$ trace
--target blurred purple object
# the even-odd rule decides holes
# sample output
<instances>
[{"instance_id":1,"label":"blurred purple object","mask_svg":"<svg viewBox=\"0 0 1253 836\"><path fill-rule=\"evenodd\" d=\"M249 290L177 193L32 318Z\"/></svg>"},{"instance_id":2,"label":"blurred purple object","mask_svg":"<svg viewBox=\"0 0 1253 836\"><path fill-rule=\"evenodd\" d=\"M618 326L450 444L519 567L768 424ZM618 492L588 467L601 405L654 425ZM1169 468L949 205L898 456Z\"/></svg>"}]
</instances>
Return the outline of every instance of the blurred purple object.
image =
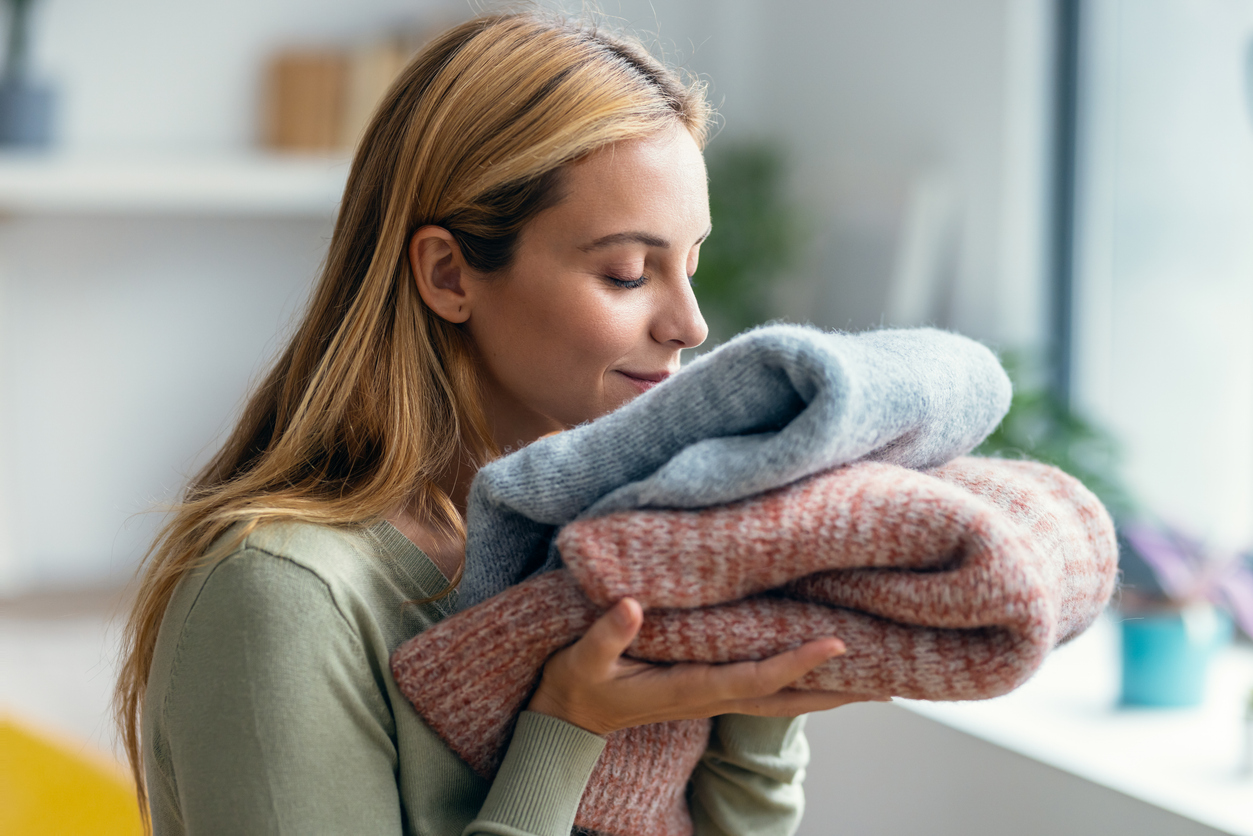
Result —
<instances>
[{"instance_id":1,"label":"blurred purple object","mask_svg":"<svg viewBox=\"0 0 1253 836\"><path fill-rule=\"evenodd\" d=\"M1250 558L1248 554L1240 556L1228 565L1229 571L1225 573L1218 587L1220 600L1214 601L1218 606L1226 610L1231 614L1241 630L1247 636L1253 639L1253 568L1250 564Z\"/></svg>"},{"instance_id":2,"label":"blurred purple object","mask_svg":"<svg viewBox=\"0 0 1253 836\"><path fill-rule=\"evenodd\" d=\"M1210 548L1197 538L1188 535L1173 527L1138 522L1125 524L1122 529L1123 537L1150 568L1166 596L1178 605L1207 600L1230 613L1243 632L1253 638L1253 568L1248 555L1230 553Z\"/></svg>"}]
</instances>

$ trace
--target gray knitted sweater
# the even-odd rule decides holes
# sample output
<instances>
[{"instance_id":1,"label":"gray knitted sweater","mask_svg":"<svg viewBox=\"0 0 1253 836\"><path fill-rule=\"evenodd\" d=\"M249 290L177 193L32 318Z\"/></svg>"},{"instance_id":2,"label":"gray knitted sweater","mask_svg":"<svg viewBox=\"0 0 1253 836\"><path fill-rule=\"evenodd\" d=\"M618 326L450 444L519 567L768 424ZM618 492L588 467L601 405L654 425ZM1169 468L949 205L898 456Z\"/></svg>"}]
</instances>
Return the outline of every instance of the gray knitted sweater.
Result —
<instances>
[{"instance_id":1,"label":"gray knitted sweater","mask_svg":"<svg viewBox=\"0 0 1253 836\"><path fill-rule=\"evenodd\" d=\"M459 608L471 607L529 576L561 566L553 541L560 527L574 520L634 508L696 508L727 503L782 486L816 472L866 458L924 470L973 450L995 427L1009 408L1011 385L995 356L983 345L959 335L933 329L884 330L849 335L793 325L772 325L749 331L689 364L682 371L616 411L564 433L539 440L482 468L472 485L468 507L466 569L459 590Z\"/></svg>"}]
</instances>

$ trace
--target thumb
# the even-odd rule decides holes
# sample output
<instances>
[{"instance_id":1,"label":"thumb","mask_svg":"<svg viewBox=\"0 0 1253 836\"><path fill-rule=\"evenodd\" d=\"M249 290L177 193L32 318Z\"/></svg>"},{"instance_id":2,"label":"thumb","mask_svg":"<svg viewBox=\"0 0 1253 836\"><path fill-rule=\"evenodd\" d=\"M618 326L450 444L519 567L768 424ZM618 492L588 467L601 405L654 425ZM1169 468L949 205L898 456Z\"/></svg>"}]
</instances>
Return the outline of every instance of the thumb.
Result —
<instances>
[{"instance_id":1,"label":"thumb","mask_svg":"<svg viewBox=\"0 0 1253 836\"><path fill-rule=\"evenodd\" d=\"M614 663L634 640L642 625L643 613L640 604L632 598L624 598L599 617L572 649L577 657L577 663L597 670L607 668Z\"/></svg>"}]
</instances>

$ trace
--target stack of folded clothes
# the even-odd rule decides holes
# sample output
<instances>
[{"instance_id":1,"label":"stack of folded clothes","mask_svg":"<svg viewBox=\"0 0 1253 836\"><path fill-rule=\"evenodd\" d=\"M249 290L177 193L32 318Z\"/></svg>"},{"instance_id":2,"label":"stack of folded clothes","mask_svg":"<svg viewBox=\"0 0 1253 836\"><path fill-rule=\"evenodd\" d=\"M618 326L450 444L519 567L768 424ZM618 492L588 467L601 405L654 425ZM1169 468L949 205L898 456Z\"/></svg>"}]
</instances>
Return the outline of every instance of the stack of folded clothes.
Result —
<instances>
[{"instance_id":1,"label":"stack of folded clothes","mask_svg":"<svg viewBox=\"0 0 1253 836\"><path fill-rule=\"evenodd\" d=\"M548 656L577 639L603 610L628 595L645 607L645 624L628 655L651 662L727 662L764 658L816 638L838 636L849 650L806 675L794 687L935 700L982 699L1002 694L1025 682L1052 648L1084 630L1101 611L1113 590L1117 559L1113 524L1099 501L1077 481L1054 468L1030 462L965 457L993 429L1007 411L1011 386L991 351L963 337L929 328L844 335L794 326L770 326L740 336L619 410L588 424L540 441L483 468L471 489L465 578L459 591L461 611L398 648L391 662L397 682L429 725L480 774L491 777ZM576 823L587 830L617 834L690 834L683 788L708 742L709 720L639 726L612 734L583 796Z\"/></svg>"}]
</instances>

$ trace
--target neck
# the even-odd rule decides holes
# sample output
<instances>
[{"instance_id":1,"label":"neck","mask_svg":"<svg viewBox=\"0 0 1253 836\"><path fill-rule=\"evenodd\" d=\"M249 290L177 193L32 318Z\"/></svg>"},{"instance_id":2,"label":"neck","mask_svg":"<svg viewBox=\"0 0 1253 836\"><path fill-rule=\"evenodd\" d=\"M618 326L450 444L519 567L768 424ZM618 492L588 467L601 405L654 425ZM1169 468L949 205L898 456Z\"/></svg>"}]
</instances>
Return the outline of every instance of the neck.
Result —
<instances>
[{"instance_id":1,"label":"neck","mask_svg":"<svg viewBox=\"0 0 1253 836\"><path fill-rule=\"evenodd\" d=\"M434 516L415 499L394 509L383 517L428 556L445 577L451 579L455 576L464 557L464 542L458 534ZM440 477L435 480L436 486L448 496L461 518L465 518L469 489L476 471L472 457L463 448Z\"/></svg>"},{"instance_id":2,"label":"neck","mask_svg":"<svg viewBox=\"0 0 1253 836\"><path fill-rule=\"evenodd\" d=\"M477 472L477 467L468 451L463 448L444 472L435 482L436 486L451 500L459 515L464 519L466 514L469 490L474 477Z\"/></svg>"},{"instance_id":3,"label":"neck","mask_svg":"<svg viewBox=\"0 0 1253 836\"><path fill-rule=\"evenodd\" d=\"M545 435L565 429L560 422L529 410L497 386L486 385L483 392L485 413L493 441L499 450L516 450ZM448 578L452 578L464 556L464 543L458 535L448 530L416 501L409 501L384 517L425 553ZM463 447L434 483L450 499L460 517L465 520L470 488L478 468L475 458Z\"/></svg>"},{"instance_id":4,"label":"neck","mask_svg":"<svg viewBox=\"0 0 1253 836\"><path fill-rule=\"evenodd\" d=\"M569 428L556 420L533 411L496 385L484 385L483 406L493 440L499 450L504 451L518 450L539 438Z\"/></svg>"}]
</instances>

